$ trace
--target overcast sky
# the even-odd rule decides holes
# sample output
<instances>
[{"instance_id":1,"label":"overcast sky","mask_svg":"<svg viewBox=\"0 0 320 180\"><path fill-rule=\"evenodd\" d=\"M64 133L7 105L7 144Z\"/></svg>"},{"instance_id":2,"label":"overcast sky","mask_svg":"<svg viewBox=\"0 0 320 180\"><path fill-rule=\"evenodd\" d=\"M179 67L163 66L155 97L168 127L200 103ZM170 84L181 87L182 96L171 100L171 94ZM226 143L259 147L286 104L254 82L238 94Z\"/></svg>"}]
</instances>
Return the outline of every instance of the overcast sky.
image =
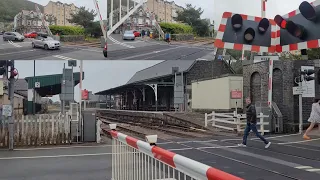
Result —
<instances>
[{"instance_id":1,"label":"overcast sky","mask_svg":"<svg viewBox=\"0 0 320 180\"><path fill-rule=\"evenodd\" d=\"M98 61L90 61L88 60L83 62L84 79L82 88L91 91L95 92L108 89L119 86L124 84L138 71L151 66L162 61L124 61L125 60L117 61L108 61L104 60ZM55 60L53 61L46 61L41 60L36 62L36 76L55 74L61 74L63 69L63 65L65 62L67 67L67 61L62 60L60 61ZM33 76L33 61L26 60L22 61L15 61L15 66L19 72L19 78L24 78L29 76ZM75 98L78 102L80 96L79 91L79 85L75 87ZM59 100L59 95L52 98L55 101ZM75 68L74 67L74 72L79 72L79 67ZM77 62L78 67L80 64L80 61Z\"/></svg>"},{"instance_id":2,"label":"overcast sky","mask_svg":"<svg viewBox=\"0 0 320 180\"><path fill-rule=\"evenodd\" d=\"M254 16L261 16L261 0L196 0L198 1L190 0L174 0L178 5L185 6L186 3L190 3L196 6L204 9L203 18L210 18L211 20L215 20L216 28L218 28L217 25L220 24L222 13L226 11L230 11L230 12L246 14ZM297 9L299 5L304 0L268 0L267 5L266 16L269 18L273 18L277 14L283 15L293 10ZM84 6L91 9L95 9L93 2L93 0L59 0L62 2L69 3L73 3L77 6ZM107 0L99 0L99 4L101 11L102 16L106 18L106 12L105 14L106 8ZM50 1L46 0L30 0L36 2L42 5L45 5ZM307 1L311 2L314 0L309 0Z\"/></svg>"}]
</instances>

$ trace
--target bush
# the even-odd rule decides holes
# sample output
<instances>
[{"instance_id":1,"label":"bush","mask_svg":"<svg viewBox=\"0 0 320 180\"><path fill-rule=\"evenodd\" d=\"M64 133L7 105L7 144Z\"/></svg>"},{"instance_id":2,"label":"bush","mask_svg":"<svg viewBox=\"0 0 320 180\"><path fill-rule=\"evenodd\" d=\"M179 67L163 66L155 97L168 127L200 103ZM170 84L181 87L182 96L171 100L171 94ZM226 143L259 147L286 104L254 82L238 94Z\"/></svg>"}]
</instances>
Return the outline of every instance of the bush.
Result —
<instances>
[{"instance_id":1,"label":"bush","mask_svg":"<svg viewBox=\"0 0 320 180\"><path fill-rule=\"evenodd\" d=\"M60 35L84 35L85 33L85 29L81 27L73 26L61 26L51 25L53 26L49 26L51 31L54 35L58 33Z\"/></svg>"},{"instance_id":2,"label":"bush","mask_svg":"<svg viewBox=\"0 0 320 180\"><path fill-rule=\"evenodd\" d=\"M160 25L164 32L169 32L171 34L193 34L193 28L191 26L183 24L177 23L160 23Z\"/></svg>"},{"instance_id":3,"label":"bush","mask_svg":"<svg viewBox=\"0 0 320 180\"><path fill-rule=\"evenodd\" d=\"M83 35L64 35L60 36L60 41L65 42L74 42L85 41L85 36Z\"/></svg>"}]
</instances>

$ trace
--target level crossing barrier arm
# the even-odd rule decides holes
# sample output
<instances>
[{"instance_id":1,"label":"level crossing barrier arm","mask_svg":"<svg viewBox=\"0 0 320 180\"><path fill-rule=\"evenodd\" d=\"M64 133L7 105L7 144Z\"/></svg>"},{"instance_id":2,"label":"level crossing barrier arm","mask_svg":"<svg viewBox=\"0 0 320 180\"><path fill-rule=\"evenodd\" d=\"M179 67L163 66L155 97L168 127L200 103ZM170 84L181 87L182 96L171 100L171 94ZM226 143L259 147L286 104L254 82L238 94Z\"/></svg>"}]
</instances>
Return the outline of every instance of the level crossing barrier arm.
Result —
<instances>
[{"instance_id":1,"label":"level crossing barrier arm","mask_svg":"<svg viewBox=\"0 0 320 180\"><path fill-rule=\"evenodd\" d=\"M112 180L123 180L127 179L134 180L156 180L172 178L175 180L184 180L188 179L195 180L243 180L243 179L222 171L185 157L161 148L156 145L157 135L147 136L146 137L154 140L148 140L148 143L134 138L114 130L116 129L116 124L109 124L111 130L109 132L112 137Z\"/></svg>"}]
</instances>

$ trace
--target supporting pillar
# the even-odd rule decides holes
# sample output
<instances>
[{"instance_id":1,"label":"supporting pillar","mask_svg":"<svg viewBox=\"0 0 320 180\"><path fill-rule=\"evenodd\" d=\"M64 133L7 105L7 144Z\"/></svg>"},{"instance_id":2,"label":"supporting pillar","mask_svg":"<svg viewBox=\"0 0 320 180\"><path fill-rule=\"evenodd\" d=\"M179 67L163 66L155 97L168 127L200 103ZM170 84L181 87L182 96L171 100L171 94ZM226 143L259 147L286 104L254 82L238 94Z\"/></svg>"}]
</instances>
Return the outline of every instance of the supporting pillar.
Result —
<instances>
[{"instance_id":1,"label":"supporting pillar","mask_svg":"<svg viewBox=\"0 0 320 180\"><path fill-rule=\"evenodd\" d=\"M129 0L127 0L127 15L129 12L130 8L130 4Z\"/></svg>"},{"instance_id":2,"label":"supporting pillar","mask_svg":"<svg viewBox=\"0 0 320 180\"><path fill-rule=\"evenodd\" d=\"M118 0L120 1L119 10L119 21L122 17L122 0Z\"/></svg>"},{"instance_id":3,"label":"supporting pillar","mask_svg":"<svg viewBox=\"0 0 320 180\"><path fill-rule=\"evenodd\" d=\"M113 0L111 0L111 8L110 21L110 30L113 26L113 8L114 10L113 4Z\"/></svg>"},{"instance_id":4,"label":"supporting pillar","mask_svg":"<svg viewBox=\"0 0 320 180\"><path fill-rule=\"evenodd\" d=\"M156 84L146 84L149 86L153 89L155 96L155 102L156 112L158 108L158 96L157 98L158 92L157 94L158 89L158 85Z\"/></svg>"}]
</instances>

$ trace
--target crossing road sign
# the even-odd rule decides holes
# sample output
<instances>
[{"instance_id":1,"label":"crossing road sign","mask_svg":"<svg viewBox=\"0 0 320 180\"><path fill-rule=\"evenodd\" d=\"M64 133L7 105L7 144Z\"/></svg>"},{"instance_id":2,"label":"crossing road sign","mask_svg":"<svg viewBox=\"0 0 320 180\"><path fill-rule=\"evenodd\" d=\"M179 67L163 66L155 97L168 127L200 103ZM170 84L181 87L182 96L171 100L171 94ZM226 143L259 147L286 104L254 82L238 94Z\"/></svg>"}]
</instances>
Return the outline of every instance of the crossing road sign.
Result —
<instances>
[{"instance_id":1,"label":"crossing road sign","mask_svg":"<svg viewBox=\"0 0 320 180\"><path fill-rule=\"evenodd\" d=\"M298 95L302 94L307 90L305 88L297 86L298 87L293 87L293 95Z\"/></svg>"},{"instance_id":2,"label":"crossing road sign","mask_svg":"<svg viewBox=\"0 0 320 180\"><path fill-rule=\"evenodd\" d=\"M3 105L2 108L3 106L2 114L3 116L8 117L12 116L12 106L10 105Z\"/></svg>"},{"instance_id":3,"label":"crossing road sign","mask_svg":"<svg viewBox=\"0 0 320 180\"><path fill-rule=\"evenodd\" d=\"M35 88L40 88L40 82L35 82Z\"/></svg>"}]
</instances>

